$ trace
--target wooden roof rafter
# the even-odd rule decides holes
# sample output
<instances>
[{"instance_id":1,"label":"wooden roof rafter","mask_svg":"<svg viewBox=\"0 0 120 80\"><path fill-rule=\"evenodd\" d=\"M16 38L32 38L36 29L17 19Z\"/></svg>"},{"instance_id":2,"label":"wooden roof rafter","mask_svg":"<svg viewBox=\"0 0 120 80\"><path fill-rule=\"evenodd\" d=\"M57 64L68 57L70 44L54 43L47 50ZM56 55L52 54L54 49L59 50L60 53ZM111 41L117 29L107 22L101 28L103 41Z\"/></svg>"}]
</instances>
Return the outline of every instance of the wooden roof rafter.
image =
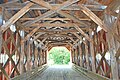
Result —
<instances>
[{"instance_id":1,"label":"wooden roof rafter","mask_svg":"<svg viewBox=\"0 0 120 80\"><path fill-rule=\"evenodd\" d=\"M29 3L24 7L12 17L3 25L2 25L0 30L3 32L5 31L13 24L21 17L27 12L28 12L30 8L33 4L34 3Z\"/></svg>"},{"instance_id":2,"label":"wooden roof rafter","mask_svg":"<svg viewBox=\"0 0 120 80\"><path fill-rule=\"evenodd\" d=\"M51 6L51 7L46 7L51 10L41 15L42 15L37 17L33 20L32 21L29 21L23 24L24 26L28 26L34 23L39 21L44 18L47 17L74 3L78 2L79 0L76 0L75 1L74 0L72 2L70 2L72 0L67 1L63 3L62 5L59 6L59 7L55 8ZM49 4L49 6L51 5L49 3L46 3ZM40 5L40 4L36 2L38 4ZM51 9L51 7L53 8Z\"/></svg>"}]
</instances>

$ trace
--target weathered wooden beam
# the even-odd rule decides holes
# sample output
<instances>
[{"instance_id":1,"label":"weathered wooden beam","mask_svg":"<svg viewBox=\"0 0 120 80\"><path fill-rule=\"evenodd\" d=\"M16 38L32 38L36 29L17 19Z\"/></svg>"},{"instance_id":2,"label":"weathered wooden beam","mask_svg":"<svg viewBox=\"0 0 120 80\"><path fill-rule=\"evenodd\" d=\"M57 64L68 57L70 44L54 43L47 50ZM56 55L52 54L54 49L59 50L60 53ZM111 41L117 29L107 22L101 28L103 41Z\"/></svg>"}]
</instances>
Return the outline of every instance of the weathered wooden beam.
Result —
<instances>
[{"instance_id":1,"label":"weathered wooden beam","mask_svg":"<svg viewBox=\"0 0 120 80\"><path fill-rule=\"evenodd\" d=\"M108 29L101 19L96 16L93 12L83 5L80 4L79 6L84 13L89 17L97 24L103 29L103 30L108 31Z\"/></svg>"},{"instance_id":2,"label":"weathered wooden beam","mask_svg":"<svg viewBox=\"0 0 120 80\"><path fill-rule=\"evenodd\" d=\"M32 26L30 27L35 26L48 27L73 27L75 25L72 23L49 23L45 22L47 23L35 23L29 26ZM75 24L80 25L79 23L75 23ZM24 27L23 26L23 28L24 28Z\"/></svg>"},{"instance_id":3,"label":"weathered wooden beam","mask_svg":"<svg viewBox=\"0 0 120 80\"><path fill-rule=\"evenodd\" d=\"M0 7L5 7L7 11L8 10L18 10L22 8L22 7L26 5L26 3L17 3L15 4L10 4L4 5L0 5ZM85 4L86 7L93 11L102 11L107 7L103 5L90 5L86 4L88 5ZM82 9L80 8L79 7L77 4L73 4L75 5L71 5L60 10L69 10L67 11L72 10L77 11ZM35 4L29 8L32 10L47 10L48 8L40 6L36 4ZM53 7L57 7L61 5L60 4L49 4Z\"/></svg>"},{"instance_id":4,"label":"weathered wooden beam","mask_svg":"<svg viewBox=\"0 0 120 80\"><path fill-rule=\"evenodd\" d=\"M78 2L80 0L72 0L74 1L69 0L65 2L56 8L53 7L52 9L48 7L46 8L50 9L51 9L51 10L47 12L42 15L35 18L34 20L26 22L27 23L24 23L25 26L29 26L34 23L39 21L46 17L47 17L59 11L64 8L73 4L74 3ZM38 2L37 4L39 4Z\"/></svg>"},{"instance_id":5,"label":"weathered wooden beam","mask_svg":"<svg viewBox=\"0 0 120 80\"><path fill-rule=\"evenodd\" d=\"M92 71L95 72L96 72L95 65L95 55L94 46L93 42L90 42L90 51L92 59L92 64L91 62L92 66ZM89 30L89 35L91 39L92 40L93 40L92 29Z\"/></svg>"},{"instance_id":6,"label":"weathered wooden beam","mask_svg":"<svg viewBox=\"0 0 120 80\"><path fill-rule=\"evenodd\" d=\"M68 36L68 37L71 41L75 43L75 40L71 37Z\"/></svg>"},{"instance_id":7,"label":"weathered wooden beam","mask_svg":"<svg viewBox=\"0 0 120 80\"><path fill-rule=\"evenodd\" d=\"M59 11L58 13L74 21L75 22L79 23L81 25L88 27L88 25L83 22L78 18L74 16L69 14L62 11Z\"/></svg>"},{"instance_id":8,"label":"weathered wooden beam","mask_svg":"<svg viewBox=\"0 0 120 80\"><path fill-rule=\"evenodd\" d=\"M47 55L48 51L47 49L45 52L45 64L47 64L47 57L48 53Z\"/></svg>"},{"instance_id":9,"label":"weathered wooden beam","mask_svg":"<svg viewBox=\"0 0 120 80\"><path fill-rule=\"evenodd\" d=\"M85 40L86 44L85 45L85 52L86 62L87 70L91 70L90 69L89 56L88 48L88 44L87 40Z\"/></svg>"},{"instance_id":10,"label":"weathered wooden beam","mask_svg":"<svg viewBox=\"0 0 120 80\"><path fill-rule=\"evenodd\" d=\"M71 48L71 56L70 54L71 58L71 62L73 63L73 48Z\"/></svg>"},{"instance_id":11,"label":"weathered wooden beam","mask_svg":"<svg viewBox=\"0 0 120 80\"><path fill-rule=\"evenodd\" d=\"M68 43L72 48L73 44L68 41Z\"/></svg>"},{"instance_id":12,"label":"weathered wooden beam","mask_svg":"<svg viewBox=\"0 0 120 80\"><path fill-rule=\"evenodd\" d=\"M83 55L82 52L81 43L78 44L79 51L80 53L79 52L80 56L80 66L83 67L83 57L82 59Z\"/></svg>"},{"instance_id":13,"label":"weathered wooden beam","mask_svg":"<svg viewBox=\"0 0 120 80\"><path fill-rule=\"evenodd\" d=\"M13 5L19 0L14 0L0 4L0 7L4 7L8 5Z\"/></svg>"},{"instance_id":14,"label":"weathered wooden beam","mask_svg":"<svg viewBox=\"0 0 120 80\"><path fill-rule=\"evenodd\" d=\"M80 4L80 6L79 4L80 8L83 8L81 10L89 17L97 24L105 31L108 32L112 32L110 34L114 35L114 36L117 40L118 41L120 42L120 36L119 36L114 32L113 32L111 28L110 28L98 17L90 10L86 7Z\"/></svg>"},{"instance_id":15,"label":"weathered wooden beam","mask_svg":"<svg viewBox=\"0 0 120 80\"><path fill-rule=\"evenodd\" d=\"M38 35L34 36L32 37L34 37L32 41L31 42L35 41L37 38L38 38L43 34L45 33L39 33Z\"/></svg>"},{"instance_id":16,"label":"weathered wooden beam","mask_svg":"<svg viewBox=\"0 0 120 80\"><path fill-rule=\"evenodd\" d=\"M66 33L64 34L71 32L78 32L76 29L70 30L69 29L67 30L62 29L64 30L48 30L50 29L45 30L39 29L39 30L35 32L37 33L58 33L56 32L62 33ZM27 32L27 31L32 30L34 29L31 28L27 28L23 29ZM89 31L85 28L80 28L83 30Z\"/></svg>"},{"instance_id":17,"label":"weathered wooden beam","mask_svg":"<svg viewBox=\"0 0 120 80\"><path fill-rule=\"evenodd\" d=\"M15 64L14 60L12 59L12 55L11 55L6 43L5 43L4 39L2 39L4 48L5 49L8 56L14 66L15 69L18 75L20 74L18 70L16 65Z\"/></svg>"},{"instance_id":18,"label":"weathered wooden beam","mask_svg":"<svg viewBox=\"0 0 120 80\"><path fill-rule=\"evenodd\" d=\"M85 44L86 44L84 40L83 40L81 36L80 37L77 33L73 33L75 36Z\"/></svg>"},{"instance_id":19,"label":"weathered wooden beam","mask_svg":"<svg viewBox=\"0 0 120 80\"><path fill-rule=\"evenodd\" d=\"M120 55L120 46L116 53L116 56L114 56L118 59Z\"/></svg>"},{"instance_id":20,"label":"weathered wooden beam","mask_svg":"<svg viewBox=\"0 0 120 80\"><path fill-rule=\"evenodd\" d=\"M110 56L111 60L111 67L112 79L115 80L119 80L118 72L118 68L117 59L115 56L116 54L116 50L115 43L113 35L109 34L111 33L109 31L107 34L107 40L109 48L110 55L111 57Z\"/></svg>"},{"instance_id":21,"label":"weathered wooden beam","mask_svg":"<svg viewBox=\"0 0 120 80\"><path fill-rule=\"evenodd\" d=\"M74 24L74 26L76 29L77 30L89 41L92 42L91 38L88 36L89 35L85 33L78 25Z\"/></svg>"},{"instance_id":22,"label":"weathered wooden beam","mask_svg":"<svg viewBox=\"0 0 120 80\"><path fill-rule=\"evenodd\" d=\"M2 46L2 36L3 38L2 33L0 30L0 54L1 56ZM0 57L0 59L1 59L1 58Z\"/></svg>"},{"instance_id":23,"label":"weathered wooden beam","mask_svg":"<svg viewBox=\"0 0 120 80\"><path fill-rule=\"evenodd\" d=\"M42 0L29 0L32 2L41 6L45 7L49 9L52 9L51 5L49 3Z\"/></svg>"},{"instance_id":24,"label":"weathered wooden beam","mask_svg":"<svg viewBox=\"0 0 120 80\"><path fill-rule=\"evenodd\" d=\"M3 69L1 62L0 64L0 69L3 74L4 74L5 78L9 80L10 78L8 74L6 72L4 68Z\"/></svg>"},{"instance_id":25,"label":"weathered wooden beam","mask_svg":"<svg viewBox=\"0 0 120 80\"><path fill-rule=\"evenodd\" d=\"M26 43L22 43L21 45L21 49L20 60L20 74L23 74L24 72L24 53L25 55L24 48L25 48L24 45Z\"/></svg>"},{"instance_id":26,"label":"weathered wooden beam","mask_svg":"<svg viewBox=\"0 0 120 80\"><path fill-rule=\"evenodd\" d=\"M60 46L68 44L68 42L63 42L65 43L61 42L51 42L48 44L53 45Z\"/></svg>"},{"instance_id":27,"label":"weathered wooden beam","mask_svg":"<svg viewBox=\"0 0 120 80\"><path fill-rule=\"evenodd\" d=\"M77 63L77 45L75 48L75 63L77 66L78 61Z\"/></svg>"},{"instance_id":28,"label":"weathered wooden beam","mask_svg":"<svg viewBox=\"0 0 120 80\"><path fill-rule=\"evenodd\" d=\"M3 25L0 27L0 29L2 32L3 33L5 31L13 24L21 17L27 12L29 11L31 6L34 4L30 2L28 4L19 11L12 17Z\"/></svg>"},{"instance_id":29,"label":"weathered wooden beam","mask_svg":"<svg viewBox=\"0 0 120 80\"><path fill-rule=\"evenodd\" d=\"M66 18L44 18L41 20L46 20L55 21L57 20L62 21L70 21L72 19ZM22 21L29 20L34 20L36 18L21 18L20 20ZM78 19L82 21L82 20L86 20L85 21L87 20L90 21L92 19L86 18L80 18Z\"/></svg>"},{"instance_id":30,"label":"weathered wooden beam","mask_svg":"<svg viewBox=\"0 0 120 80\"><path fill-rule=\"evenodd\" d=\"M54 34L55 33L51 34L48 34L44 36L45 35L41 36L41 38L50 37L66 37L71 38L69 37L73 38L73 37L66 34L60 33L56 34L58 33Z\"/></svg>"},{"instance_id":31,"label":"weathered wooden beam","mask_svg":"<svg viewBox=\"0 0 120 80\"><path fill-rule=\"evenodd\" d=\"M27 35L21 42L22 43L31 37L41 26L38 26L38 27L34 29L28 34Z\"/></svg>"},{"instance_id":32,"label":"weathered wooden beam","mask_svg":"<svg viewBox=\"0 0 120 80\"><path fill-rule=\"evenodd\" d=\"M31 70L31 63L30 65L31 59L31 54L30 56L31 50L31 44L29 40L27 42L27 63L26 61L27 64L26 65L27 71Z\"/></svg>"},{"instance_id":33,"label":"weathered wooden beam","mask_svg":"<svg viewBox=\"0 0 120 80\"><path fill-rule=\"evenodd\" d=\"M109 12L109 11L113 13L114 11L115 13L115 11L120 5L120 0L113 0L110 4L110 6L109 4L106 10L108 10L108 14Z\"/></svg>"},{"instance_id":34,"label":"weathered wooden beam","mask_svg":"<svg viewBox=\"0 0 120 80\"><path fill-rule=\"evenodd\" d=\"M34 61L35 65L35 68L39 66L37 65L38 61L38 54L37 47L35 47L35 54L34 52L35 58L35 63Z\"/></svg>"}]
</instances>

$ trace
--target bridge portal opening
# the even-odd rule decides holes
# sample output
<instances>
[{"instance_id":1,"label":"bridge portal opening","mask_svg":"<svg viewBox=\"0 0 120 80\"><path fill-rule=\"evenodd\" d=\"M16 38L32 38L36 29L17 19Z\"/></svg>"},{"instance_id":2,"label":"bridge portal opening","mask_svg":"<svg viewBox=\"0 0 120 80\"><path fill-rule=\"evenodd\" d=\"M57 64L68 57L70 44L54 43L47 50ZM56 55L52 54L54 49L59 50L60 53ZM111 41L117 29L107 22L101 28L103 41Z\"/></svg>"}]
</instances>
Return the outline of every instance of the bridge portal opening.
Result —
<instances>
[{"instance_id":1,"label":"bridge portal opening","mask_svg":"<svg viewBox=\"0 0 120 80\"><path fill-rule=\"evenodd\" d=\"M48 65L69 65L70 63L70 51L65 47L53 47L48 53Z\"/></svg>"}]
</instances>

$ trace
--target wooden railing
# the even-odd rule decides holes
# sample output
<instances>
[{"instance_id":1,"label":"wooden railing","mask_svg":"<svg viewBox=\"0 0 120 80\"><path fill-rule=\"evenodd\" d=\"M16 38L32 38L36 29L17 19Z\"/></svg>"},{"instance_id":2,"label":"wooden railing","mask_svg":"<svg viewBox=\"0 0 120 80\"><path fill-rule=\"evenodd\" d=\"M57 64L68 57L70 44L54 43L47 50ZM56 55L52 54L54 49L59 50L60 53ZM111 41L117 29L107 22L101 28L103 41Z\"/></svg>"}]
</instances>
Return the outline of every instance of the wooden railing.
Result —
<instances>
[{"instance_id":1,"label":"wooden railing","mask_svg":"<svg viewBox=\"0 0 120 80\"><path fill-rule=\"evenodd\" d=\"M81 75L82 73L82 75L87 77L92 80L112 80L108 78L100 75L96 73L93 72L81 67L74 64L73 63L72 68L78 72L80 72Z\"/></svg>"},{"instance_id":2,"label":"wooden railing","mask_svg":"<svg viewBox=\"0 0 120 80\"><path fill-rule=\"evenodd\" d=\"M48 68L48 67L45 63L45 65L38 67L32 70L22 74L11 79L12 80L32 80L35 76L36 78L37 74L40 74Z\"/></svg>"}]
</instances>

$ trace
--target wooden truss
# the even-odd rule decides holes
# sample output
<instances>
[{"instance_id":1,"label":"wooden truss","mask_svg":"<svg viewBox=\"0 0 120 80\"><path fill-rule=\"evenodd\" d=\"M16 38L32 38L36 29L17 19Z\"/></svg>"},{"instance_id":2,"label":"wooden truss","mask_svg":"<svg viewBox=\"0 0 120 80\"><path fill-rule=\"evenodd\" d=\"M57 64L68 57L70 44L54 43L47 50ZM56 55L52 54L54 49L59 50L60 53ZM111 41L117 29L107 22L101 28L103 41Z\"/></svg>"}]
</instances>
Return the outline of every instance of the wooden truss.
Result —
<instances>
[{"instance_id":1,"label":"wooden truss","mask_svg":"<svg viewBox=\"0 0 120 80\"><path fill-rule=\"evenodd\" d=\"M118 0L109 0L105 2L102 0L49 0L43 1L45 0L29 0L27 1L25 0L21 3L15 0L15 1L8 2L1 4L0 4L2 15L2 22L5 21L5 24L1 23L0 32L0 54L7 55L8 57L7 61L3 64L4 63L0 63L0 75L4 75L7 79L9 79L17 75L19 75L27 71L31 70L35 68L43 65L47 63L47 54L49 50L56 46L65 46L69 51L70 49L71 53L72 63L73 63L81 67L82 67L109 78L111 78L114 80L119 80L118 73L119 75L118 69L118 65L120 65L120 59L119 61L120 51L120 16L120 12L116 14L115 10L118 10L120 5L120 1ZM110 60L114 62L109 62L106 58L107 53L109 53L111 57L112 56ZM12 31L11 26L15 26L16 31ZM10 65L10 73L8 73L6 68L9 67ZM102 30L98 31L97 32L98 26L100 26ZM96 57L97 55L101 56L100 60ZM114 18L113 21L110 19ZM15 59L13 58L15 55Z\"/></svg>"}]
</instances>

